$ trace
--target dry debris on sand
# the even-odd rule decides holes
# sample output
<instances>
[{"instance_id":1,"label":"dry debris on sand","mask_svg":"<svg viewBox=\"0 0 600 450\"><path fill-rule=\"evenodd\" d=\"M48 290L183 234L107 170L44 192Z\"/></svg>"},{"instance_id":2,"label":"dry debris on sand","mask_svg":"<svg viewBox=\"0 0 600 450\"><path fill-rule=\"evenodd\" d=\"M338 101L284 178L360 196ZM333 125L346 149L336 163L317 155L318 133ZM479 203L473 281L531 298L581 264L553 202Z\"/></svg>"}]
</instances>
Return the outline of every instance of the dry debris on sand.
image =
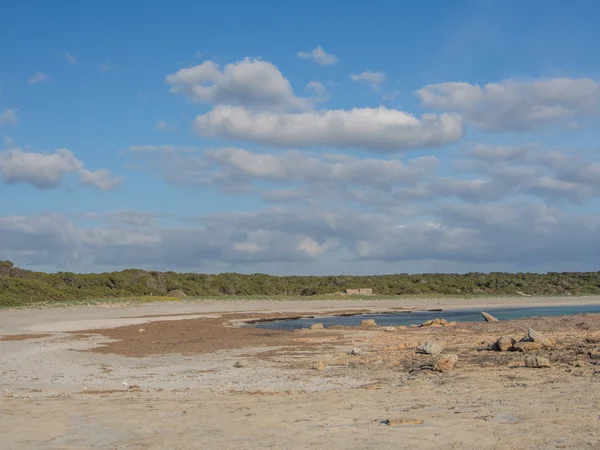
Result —
<instances>
[{"instance_id":1,"label":"dry debris on sand","mask_svg":"<svg viewBox=\"0 0 600 450\"><path fill-rule=\"evenodd\" d=\"M24 327L20 335L37 337L0 341L0 379L3 394L0 427L4 448L270 448L401 448L510 449L597 448L600 438L597 406L600 402L600 315L593 314L500 321L447 324L440 318L438 324L410 327L363 326L291 331L268 330L238 325L243 321L290 316L284 312L219 312L218 302L202 317L167 320L167 315L118 327L93 326L72 331L32 335L34 326ZM109 314L99 308L97 314Z\"/></svg>"}]
</instances>

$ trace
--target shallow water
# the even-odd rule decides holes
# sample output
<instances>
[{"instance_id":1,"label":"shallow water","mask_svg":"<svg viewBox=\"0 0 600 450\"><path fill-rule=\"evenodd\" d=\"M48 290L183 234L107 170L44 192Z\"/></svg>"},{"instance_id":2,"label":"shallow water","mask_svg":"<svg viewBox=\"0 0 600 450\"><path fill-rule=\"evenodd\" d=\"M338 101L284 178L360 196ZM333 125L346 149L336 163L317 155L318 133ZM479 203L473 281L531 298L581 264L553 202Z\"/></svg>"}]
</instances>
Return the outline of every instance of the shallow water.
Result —
<instances>
[{"instance_id":1,"label":"shallow water","mask_svg":"<svg viewBox=\"0 0 600 450\"><path fill-rule=\"evenodd\" d=\"M264 329L276 329L291 330L305 328L317 323L321 323L326 327L334 325L359 326L362 319L374 319L381 326L390 326L420 324L425 321L439 317L450 321L467 322L484 320L481 315L481 309L449 310L440 311L422 311L386 313L336 317L320 317L257 323L256 327ZM493 308L484 310L500 320L514 319L538 316L550 316L569 315L587 313L600 313L600 304L586 305L561 306L541 307Z\"/></svg>"}]
</instances>

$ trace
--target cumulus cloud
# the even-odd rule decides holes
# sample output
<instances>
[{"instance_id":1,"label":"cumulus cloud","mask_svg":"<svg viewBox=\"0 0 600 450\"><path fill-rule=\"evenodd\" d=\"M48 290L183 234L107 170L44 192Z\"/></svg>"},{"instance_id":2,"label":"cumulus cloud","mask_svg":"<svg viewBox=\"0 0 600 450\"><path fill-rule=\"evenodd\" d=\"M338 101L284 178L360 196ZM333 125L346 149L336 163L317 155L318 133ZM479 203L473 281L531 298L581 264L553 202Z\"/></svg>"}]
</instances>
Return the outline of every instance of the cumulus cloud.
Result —
<instances>
[{"instance_id":1,"label":"cumulus cloud","mask_svg":"<svg viewBox=\"0 0 600 450\"><path fill-rule=\"evenodd\" d=\"M270 262L279 264L294 263L297 268L309 263L313 267L323 261L333 262L351 258L357 268L370 267L373 261L412 263L420 261L439 261L450 271L457 264L469 265L510 263L514 269L538 267L548 261L558 261L557 270L571 263L594 264L600 249L600 220L596 216L568 214L547 206L526 204L488 206L455 205L432 208L430 219L409 220L391 215L342 212L270 210L256 212L205 215L171 226L158 225L154 220L131 222L126 219L135 212L115 212L116 222L112 219L84 227L58 214L0 217L0 258L15 258L18 263L43 264L75 263L85 257L93 259L95 264L112 266L165 267L177 269L225 264L251 271L255 264ZM122 226L123 219L129 226Z\"/></svg>"},{"instance_id":2,"label":"cumulus cloud","mask_svg":"<svg viewBox=\"0 0 600 450\"><path fill-rule=\"evenodd\" d=\"M547 80L523 81L510 79L497 83L490 83L482 86L461 82L448 82L426 86L416 91L424 106L444 110L461 112L473 125L487 131L526 131L536 129L542 126L561 122L570 123L575 119L583 115L596 112L600 103L600 84L593 80L586 78L575 79L569 78L555 78Z\"/></svg>"},{"instance_id":3,"label":"cumulus cloud","mask_svg":"<svg viewBox=\"0 0 600 450\"><path fill-rule=\"evenodd\" d=\"M347 148L364 148L375 151L386 151L391 152L414 148L441 146L458 141L463 135L463 128L460 117L453 114L426 114L419 118L405 112L384 107L374 108L357 108L349 110L334 110L314 111L302 113L253 112L241 107L219 105L209 112L196 118L194 128L202 136L254 141L273 146L292 147L302 147L317 146Z\"/></svg>"},{"instance_id":4,"label":"cumulus cloud","mask_svg":"<svg viewBox=\"0 0 600 450\"><path fill-rule=\"evenodd\" d=\"M297 53L297 56L302 59L312 60L318 64L323 66L335 64L338 60L336 56L332 54L327 53L321 46L318 46L309 52L305 52L301 51Z\"/></svg>"},{"instance_id":5,"label":"cumulus cloud","mask_svg":"<svg viewBox=\"0 0 600 450\"><path fill-rule=\"evenodd\" d=\"M368 70L363 72L359 74L351 74L350 79L355 82L364 82L370 84L373 89L378 91L381 87L381 84L386 81L386 76L384 72L373 72Z\"/></svg>"},{"instance_id":6,"label":"cumulus cloud","mask_svg":"<svg viewBox=\"0 0 600 450\"><path fill-rule=\"evenodd\" d=\"M537 145L506 146L474 145L461 150L461 157L453 162L457 172L453 177L435 177L425 181L415 188L400 189L393 194L399 200L416 200L425 201L453 197L470 202L492 202L520 195L526 195L538 198L548 203L562 201L581 203L600 196L600 164L596 159L583 157L575 152L570 153L544 149Z\"/></svg>"},{"instance_id":7,"label":"cumulus cloud","mask_svg":"<svg viewBox=\"0 0 600 450\"><path fill-rule=\"evenodd\" d=\"M15 108L5 108L0 115L0 126L5 125L16 125L18 122L17 111L19 111Z\"/></svg>"},{"instance_id":8,"label":"cumulus cloud","mask_svg":"<svg viewBox=\"0 0 600 450\"><path fill-rule=\"evenodd\" d=\"M289 81L284 77L276 66L269 62L258 59L246 58L240 61L226 65L222 70L218 64L212 61L206 61L194 67L182 69L166 77L166 81L171 87L171 92L185 95L190 101L212 104L227 104L244 106L248 108L303 109L309 109L311 105L310 100L296 96Z\"/></svg>"},{"instance_id":9,"label":"cumulus cloud","mask_svg":"<svg viewBox=\"0 0 600 450\"><path fill-rule=\"evenodd\" d=\"M58 149L53 153L48 154L23 151L18 148L0 152L0 176L6 184L15 184L20 183L29 184L40 189L48 189L60 187L67 175L74 174L79 176L81 183L88 185L100 190L108 190L117 187L120 183L119 179L111 176L107 170L101 170L93 172L85 169L83 163L76 158L71 151L64 149Z\"/></svg>"},{"instance_id":10,"label":"cumulus cloud","mask_svg":"<svg viewBox=\"0 0 600 450\"><path fill-rule=\"evenodd\" d=\"M36 84L48 81L50 78L48 75L41 72L37 72L29 78L28 83L31 84Z\"/></svg>"},{"instance_id":11,"label":"cumulus cloud","mask_svg":"<svg viewBox=\"0 0 600 450\"><path fill-rule=\"evenodd\" d=\"M216 185L226 190L233 186L244 187L246 191L262 182L274 183L278 185L296 186L294 191L287 191L279 189L268 190L262 197L275 201L300 200L310 196L309 191L314 196L324 197L328 194L346 199L347 188L351 186L369 186L375 189L388 190L395 186L413 185L418 181L435 171L439 161L434 157L421 157L409 160L406 164L399 160L389 160L369 158L359 158L343 154L310 154L298 151L287 151L274 154L254 153L244 149L234 148L223 148L205 151L203 155L186 158L173 158L156 166L162 171L165 178L174 183L190 185Z\"/></svg>"}]
</instances>

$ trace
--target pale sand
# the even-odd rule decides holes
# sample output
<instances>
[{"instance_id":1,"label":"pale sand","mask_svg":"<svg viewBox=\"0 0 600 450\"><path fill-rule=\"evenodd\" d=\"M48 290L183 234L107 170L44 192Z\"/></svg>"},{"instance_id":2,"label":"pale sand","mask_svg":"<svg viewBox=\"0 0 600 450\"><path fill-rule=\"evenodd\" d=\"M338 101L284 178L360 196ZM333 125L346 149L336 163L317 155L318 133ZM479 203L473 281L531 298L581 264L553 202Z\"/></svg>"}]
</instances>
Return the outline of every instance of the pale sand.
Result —
<instances>
[{"instance_id":1,"label":"pale sand","mask_svg":"<svg viewBox=\"0 0 600 450\"><path fill-rule=\"evenodd\" d=\"M571 319L527 320L493 324L477 324L444 329L414 329L391 333L378 330L347 330L293 333L297 348L242 348L182 356L175 353L140 358L76 351L94 348L108 339L98 334L87 337L65 332L131 325L148 328L143 337L158 342L163 338L158 331L173 324L175 335L184 318L201 322L228 312L280 313L319 312L364 309L380 311L403 307L426 308L491 308L497 306L530 306L600 303L600 297L519 297L515 298L275 301L211 301L151 304L117 307L82 307L9 310L0 312L0 335L51 334L33 339L0 341L0 449L169 448L191 449L322 448L367 449L377 448L534 449L567 448L600 448L600 367L584 353L600 351L600 344L585 344L585 336L600 329L600 321L596 315ZM550 369L525 369L522 354L478 352L476 348L505 332L519 338L531 324L558 339L561 349L545 353L554 363ZM455 370L441 375L427 371L409 374L410 367L432 361L431 357L415 354L413 346L425 340L443 341L460 359ZM383 420L400 418L422 420L424 424L388 427ZM321 372L310 369L315 361L325 361L327 368ZM364 352L356 358L345 354L352 347L360 347ZM248 367L234 368L235 360L245 360ZM180 342L189 344L189 329ZM168 342L177 353L177 340Z\"/></svg>"}]
</instances>

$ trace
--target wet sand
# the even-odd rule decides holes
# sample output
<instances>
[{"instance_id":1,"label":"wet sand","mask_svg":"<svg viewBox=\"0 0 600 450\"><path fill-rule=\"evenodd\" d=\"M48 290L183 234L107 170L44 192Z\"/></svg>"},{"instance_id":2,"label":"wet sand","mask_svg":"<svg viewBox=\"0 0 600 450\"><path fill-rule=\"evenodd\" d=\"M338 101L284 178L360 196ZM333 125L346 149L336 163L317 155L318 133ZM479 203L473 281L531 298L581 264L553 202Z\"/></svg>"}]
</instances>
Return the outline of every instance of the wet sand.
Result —
<instances>
[{"instance_id":1,"label":"wet sand","mask_svg":"<svg viewBox=\"0 0 600 450\"><path fill-rule=\"evenodd\" d=\"M429 327L387 330L381 328L342 327L322 330L276 331L231 326L238 321L299 314L314 315L362 310L391 310L399 308L530 306L600 303L600 297L578 298L442 299L307 301L208 301L128 306L28 309L3 311L0 315L0 433L3 449L147 448L218 449L275 448L414 448L499 449L600 448L600 315L592 314L495 322L458 323L456 327ZM488 351L487 346L503 335L521 339L530 327L557 341L554 347L533 352L552 361L550 368L525 368L525 353ZM459 356L455 369L442 373L429 370L438 358L414 351L426 341L441 343L445 353ZM347 354L353 347L362 350L358 356ZM402 425L388 426L386 419Z\"/></svg>"}]
</instances>

